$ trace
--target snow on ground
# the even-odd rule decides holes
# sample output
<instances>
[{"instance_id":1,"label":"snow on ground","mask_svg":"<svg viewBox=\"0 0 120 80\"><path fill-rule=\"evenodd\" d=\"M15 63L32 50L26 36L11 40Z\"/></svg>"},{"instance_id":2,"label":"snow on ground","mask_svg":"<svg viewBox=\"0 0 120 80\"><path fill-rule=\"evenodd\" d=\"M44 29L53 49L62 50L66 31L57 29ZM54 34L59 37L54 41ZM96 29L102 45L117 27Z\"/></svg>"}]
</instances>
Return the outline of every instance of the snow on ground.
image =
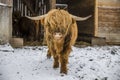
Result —
<instances>
[{"instance_id":1,"label":"snow on ground","mask_svg":"<svg viewBox=\"0 0 120 80\"><path fill-rule=\"evenodd\" d=\"M53 59L48 59L46 58L47 48L46 46L40 47L28 47L28 46L21 48L14 48L14 49L8 44L4 45L0 45L0 80L120 80L120 46L109 46L93 47L87 46L89 47L81 48L73 47L73 50L70 55L69 60L68 69L69 67L68 73L67 75L61 76L59 69L53 69L52 67L53 63Z\"/></svg>"}]
</instances>

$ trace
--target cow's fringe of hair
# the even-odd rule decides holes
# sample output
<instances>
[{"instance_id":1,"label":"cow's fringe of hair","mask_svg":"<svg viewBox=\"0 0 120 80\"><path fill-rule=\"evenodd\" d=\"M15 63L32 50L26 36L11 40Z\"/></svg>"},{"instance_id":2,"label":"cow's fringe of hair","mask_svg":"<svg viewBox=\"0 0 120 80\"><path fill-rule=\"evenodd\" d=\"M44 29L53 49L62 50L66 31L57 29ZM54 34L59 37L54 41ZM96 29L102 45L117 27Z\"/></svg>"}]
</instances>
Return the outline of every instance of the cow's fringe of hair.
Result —
<instances>
[{"instance_id":1,"label":"cow's fringe of hair","mask_svg":"<svg viewBox=\"0 0 120 80\"><path fill-rule=\"evenodd\" d=\"M45 20L45 24L47 25L49 29L51 29L50 32L55 32L59 31L65 35L66 32L71 25L72 23L72 19L68 12L64 10L55 9L55 10L50 11L48 14L48 15ZM53 15L53 13L54 13L54 14ZM49 28L49 27L50 27L51 28Z\"/></svg>"},{"instance_id":2,"label":"cow's fringe of hair","mask_svg":"<svg viewBox=\"0 0 120 80\"><path fill-rule=\"evenodd\" d=\"M69 38L70 42L69 40L68 44L73 45L74 45L75 42L77 38L77 33L78 33L76 21L72 18L68 12L64 10L54 9L50 11L49 10L48 14L44 20L43 18L43 22L42 22L46 30L45 29L46 33L46 40L49 47L51 42L52 44L52 33L57 32L58 28L60 33L61 32L63 35L64 36L65 36L69 35L70 37Z\"/></svg>"}]
</instances>

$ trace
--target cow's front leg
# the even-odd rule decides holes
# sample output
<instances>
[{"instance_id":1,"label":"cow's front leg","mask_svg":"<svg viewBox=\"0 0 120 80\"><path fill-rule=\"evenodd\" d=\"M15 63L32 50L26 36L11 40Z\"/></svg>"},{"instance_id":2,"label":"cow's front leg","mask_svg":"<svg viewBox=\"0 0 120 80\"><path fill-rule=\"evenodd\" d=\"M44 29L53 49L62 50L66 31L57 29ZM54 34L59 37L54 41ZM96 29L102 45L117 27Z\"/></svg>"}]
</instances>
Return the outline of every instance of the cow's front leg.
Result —
<instances>
[{"instance_id":1,"label":"cow's front leg","mask_svg":"<svg viewBox=\"0 0 120 80\"><path fill-rule=\"evenodd\" d=\"M53 55L54 61L53 68L58 68L59 66L59 56L57 55Z\"/></svg>"},{"instance_id":2,"label":"cow's front leg","mask_svg":"<svg viewBox=\"0 0 120 80\"><path fill-rule=\"evenodd\" d=\"M61 66L60 73L62 73L67 74L68 69L67 71L68 58L71 51L71 48L69 47L67 48L66 49L63 53L60 54L60 60Z\"/></svg>"},{"instance_id":3,"label":"cow's front leg","mask_svg":"<svg viewBox=\"0 0 120 80\"><path fill-rule=\"evenodd\" d=\"M61 54L60 56L60 60L61 64L60 73L68 74L67 73L67 69L68 57L66 54Z\"/></svg>"}]
</instances>

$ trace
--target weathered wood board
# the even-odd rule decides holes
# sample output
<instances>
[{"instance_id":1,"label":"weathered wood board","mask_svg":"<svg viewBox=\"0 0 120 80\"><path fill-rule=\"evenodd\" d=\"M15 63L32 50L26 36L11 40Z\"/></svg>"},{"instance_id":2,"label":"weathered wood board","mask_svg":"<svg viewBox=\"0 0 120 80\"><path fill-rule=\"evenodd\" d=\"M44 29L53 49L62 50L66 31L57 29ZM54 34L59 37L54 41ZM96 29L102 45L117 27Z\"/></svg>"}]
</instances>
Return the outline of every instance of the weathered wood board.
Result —
<instances>
[{"instance_id":1,"label":"weathered wood board","mask_svg":"<svg viewBox=\"0 0 120 80\"><path fill-rule=\"evenodd\" d=\"M97 28L96 36L99 37L104 37L106 38L106 42L111 43L116 43L120 44L120 1L118 0L106 0L104 1L98 0L97 6L98 12L98 17L96 17L98 21L96 22L98 23L96 27L97 27L96 30Z\"/></svg>"},{"instance_id":2,"label":"weathered wood board","mask_svg":"<svg viewBox=\"0 0 120 80\"><path fill-rule=\"evenodd\" d=\"M0 43L3 44L1 43L5 43L9 42L9 41L12 36L12 0L0 0L0 3L5 5L0 5ZM6 7L6 5L7 5L7 6Z\"/></svg>"}]
</instances>

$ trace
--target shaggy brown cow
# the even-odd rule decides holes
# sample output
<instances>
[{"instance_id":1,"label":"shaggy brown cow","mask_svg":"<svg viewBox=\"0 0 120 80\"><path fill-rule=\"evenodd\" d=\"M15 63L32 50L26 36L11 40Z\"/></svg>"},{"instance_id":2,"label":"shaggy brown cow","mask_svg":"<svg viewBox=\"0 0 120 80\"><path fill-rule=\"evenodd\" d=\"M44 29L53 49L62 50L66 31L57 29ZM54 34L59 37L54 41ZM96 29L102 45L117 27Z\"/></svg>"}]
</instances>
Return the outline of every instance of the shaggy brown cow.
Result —
<instances>
[{"instance_id":1,"label":"shaggy brown cow","mask_svg":"<svg viewBox=\"0 0 120 80\"><path fill-rule=\"evenodd\" d=\"M48 47L48 50L47 57L51 57L51 55L53 56L54 60L53 68L58 68L60 62L61 66L60 72L66 74L67 74L67 69L68 57L72 49L71 48L72 44L73 46L77 38L78 29L77 28L76 21L74 20L78 20L80 21L88 19L90 16L83 18L74 16L70 14L66 11L61 9L54 9L50 11L46 14L42 16L32 17L28 17L28 18L36 20L40 20L43 22L41 22L44 26L45 30L45 34Z\"/></svg>"}]
</instances>

